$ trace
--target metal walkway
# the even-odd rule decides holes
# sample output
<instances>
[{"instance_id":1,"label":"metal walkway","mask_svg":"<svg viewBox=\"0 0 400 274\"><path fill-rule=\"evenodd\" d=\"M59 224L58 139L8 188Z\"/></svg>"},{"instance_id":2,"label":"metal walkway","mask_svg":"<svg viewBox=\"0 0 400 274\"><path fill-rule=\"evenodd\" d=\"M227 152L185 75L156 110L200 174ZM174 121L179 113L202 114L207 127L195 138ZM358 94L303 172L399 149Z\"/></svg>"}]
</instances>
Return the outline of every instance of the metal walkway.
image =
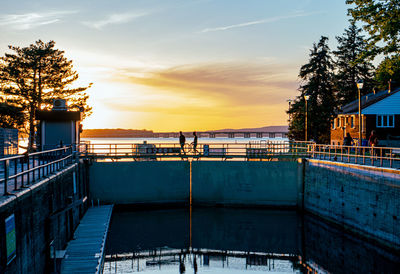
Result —
<instances>
[{"instance_id":1,"label":"metal walkway","mask_svg":"<svg viewBox=\"0 0 400 274\"><path fill-rule=\"evenodd\" d=\"M89 208L79 225L74 234L74 239L69 242L67 247L65 256L62 262L61 269L61 273L102 273L102 269L104 260L104 251L107 234L112 212L113 205L106 205Z\"/></svg>"}]
</instances>

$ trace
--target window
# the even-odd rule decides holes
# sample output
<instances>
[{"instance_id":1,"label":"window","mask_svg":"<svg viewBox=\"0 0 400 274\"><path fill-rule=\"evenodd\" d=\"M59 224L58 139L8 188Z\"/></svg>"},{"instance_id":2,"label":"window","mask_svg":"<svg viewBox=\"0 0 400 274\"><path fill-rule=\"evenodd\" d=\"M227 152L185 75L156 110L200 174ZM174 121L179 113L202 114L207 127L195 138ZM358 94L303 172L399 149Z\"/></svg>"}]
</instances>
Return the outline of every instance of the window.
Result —
<instances>
[{"instance_id":1,"label":"window","mask_svg":"<svg viewBox=\"0 0 400 274\"><path fill-rule=\"evenodd\" d=\"M354 128L355 127L354 120L355 122L355 117L353 116L350 117L350 122L351 128Z\"/></svg>"},{"instance_id":2,"label":"window","mask_svg":"<svg viewBox=\"0 0 400 274\"><path fill-rule=\"evenodd\" d=\"M379 127L384 127L382 128L390 127L394 127L394 115L377 115L376 126Z\"/></svg>"},{"instance_id":3,"label":"window","mask_svg":"<svg viewBox=\"0 0 400 274\"><path fill-rule=\"evenodd\" d=\"M336 118L335 118L332 123L332 129L335 129L336 127Z\"/></svg>"}]
</instances>

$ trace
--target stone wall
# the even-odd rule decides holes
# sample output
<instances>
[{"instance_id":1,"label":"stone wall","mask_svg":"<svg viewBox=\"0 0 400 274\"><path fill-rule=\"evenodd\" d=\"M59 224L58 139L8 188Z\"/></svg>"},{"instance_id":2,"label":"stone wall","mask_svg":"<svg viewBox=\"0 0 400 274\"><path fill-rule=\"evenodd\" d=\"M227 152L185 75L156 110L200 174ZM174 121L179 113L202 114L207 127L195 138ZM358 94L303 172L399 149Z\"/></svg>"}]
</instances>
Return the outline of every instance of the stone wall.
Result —
<instances>
[{"instance_id":1,"label":"stone wall","mask_svg":"<svg viewBox=\"0 0 400 274\"><path fill-rule=\"evenodd\" d=\"M304 187L304 208L310 212L332 221L344 227L358 232L366 236L395 248L400 248L400 172L396 170L384 169L354 165L314 160L309 160L306 164Z\"/></svg>"},{"instance_id":2,"label":"stone wall","mask_svg":"<svg viewBox=\"0 0 400 274\"><path fill-rule=\"evenodd\" d=\"M64 249L86 208L85 204L80 203L86 195L86 188L84 184L84 174L82 166L76 164L41 181L36 183L21 191L15 192L9 196L0 198L0 232L1 236L0 245L0 273L43 273L51 272L54 268L53 261L50 257L50 246L53 241L54 250L60 250ZM15 214L16 252L16 257L7 265L5 226L5 221L11 214ZM77 206L69 206L74 203Z\"/></svg>"}]
</instances>

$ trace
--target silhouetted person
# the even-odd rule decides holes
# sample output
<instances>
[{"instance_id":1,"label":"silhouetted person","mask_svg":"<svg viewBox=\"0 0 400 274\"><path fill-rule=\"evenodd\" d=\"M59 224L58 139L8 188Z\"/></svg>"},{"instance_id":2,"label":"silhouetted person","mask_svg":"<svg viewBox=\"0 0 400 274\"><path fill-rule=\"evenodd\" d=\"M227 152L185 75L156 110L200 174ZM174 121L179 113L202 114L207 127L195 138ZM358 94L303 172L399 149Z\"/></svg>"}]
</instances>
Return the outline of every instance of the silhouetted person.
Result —
<instances>
[{"instance_id":1,"label":"silhouetted person","mask_svg":"<svg viewBox=\"0 0 400 274\"><path fill-rule=\"evenodd\" d=\"M352 146L354 143L354 141L349 132L348 134L347 132L346 136L343 141L343 145L346 146Z\"/></svg>"},{"instance_id":2,"label":"silhouetted person","mask_svg":"<svg viewBox=\"0 0 400 274\"><path fill-rule=\"evenodd\" d=\"M377 135L375 130L372 130L369 139L369 144L371 147L371 154L373 157L376 153L377 157L379 152L376 148L377 147L379 142L378 139Z\"/></svg>"},{"instance_id":3,"label":"silhouetted person","mask_svg":"<svg viewBox=\"0 0 400 274\"><path fill-rule=\"evenodd\" d=\"M197 153L197 148L198 138L196 134L196 132L193 132L194 137L193 144L193 149L194 153Z\"/></svg>"},{"instance_id":4,"label":"silhouetted person","mask_svg":"<svg viewBox=\"0 0 400 274\"><path fill-rule=\"evenodd\" d=\"M184 147L186 139L181 130L180 132L179 140L181 148L181 149L185 155Z\"/></svg>"}]
</instances>

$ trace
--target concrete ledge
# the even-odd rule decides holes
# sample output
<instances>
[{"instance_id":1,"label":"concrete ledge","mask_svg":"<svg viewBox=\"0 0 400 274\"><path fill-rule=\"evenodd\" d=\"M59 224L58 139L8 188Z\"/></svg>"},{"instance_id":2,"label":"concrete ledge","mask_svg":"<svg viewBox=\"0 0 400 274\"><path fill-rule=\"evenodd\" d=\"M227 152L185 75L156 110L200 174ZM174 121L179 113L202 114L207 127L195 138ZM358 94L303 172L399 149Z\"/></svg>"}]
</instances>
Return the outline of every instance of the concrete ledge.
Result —
<instances>
[{"instance_id":1,"label":"concrete ledge","mask_svg":"<svg viewBox=\"0 0 400 274\"><path fill-rule=\"evenodd\" d=\"M400 171L399 169L380 167L370 166L357 164L332 161L315 159L307 159L308 162L313 163L327 164L336 166L352 168L360 170L376 172L387 173L399 175L398 177L400 180Z\"/></svg>"}]
</instances>

